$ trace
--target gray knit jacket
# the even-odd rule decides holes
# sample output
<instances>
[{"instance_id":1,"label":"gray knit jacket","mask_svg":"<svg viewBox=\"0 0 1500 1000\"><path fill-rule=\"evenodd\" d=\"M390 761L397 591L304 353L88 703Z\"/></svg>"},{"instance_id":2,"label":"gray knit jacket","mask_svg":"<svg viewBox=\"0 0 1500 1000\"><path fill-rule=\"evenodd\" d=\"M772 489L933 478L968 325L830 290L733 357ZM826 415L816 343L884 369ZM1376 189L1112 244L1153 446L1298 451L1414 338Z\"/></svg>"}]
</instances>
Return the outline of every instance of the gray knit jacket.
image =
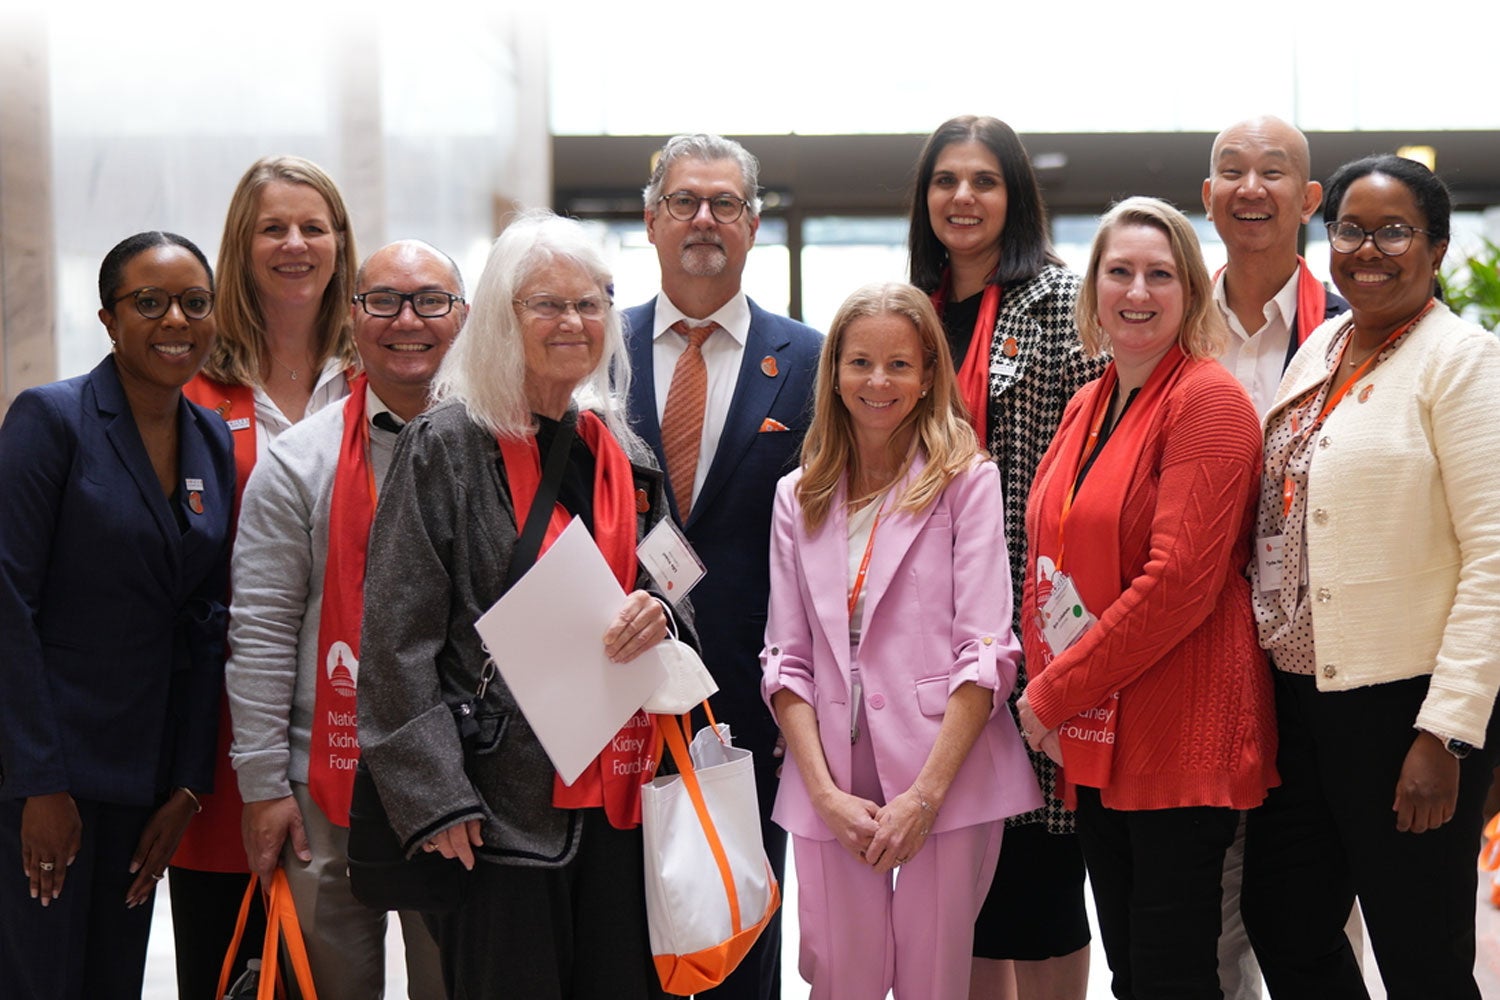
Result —
<instances>
[{"instance_id":1,"label":"gray knit jacket","mask_svg":"<svg viewBox=\"0 0 1500 1000\"><path fill-rule=\"evenodd\" d=\"M519 530L495 439L471 421L460 404L437 405L404 429L382 492L371 537L367 569L358 710L361 750L395 831L410 855L433 833L464 820L482 819L481 860L546 867L564 865L577 850L580 828L576 812L552 807L554 768L502 679L495 677L479 710L480 737L465 757L451 708L474 694L486 656L473 623L501 596ZM638 516L638 538L669 513L662 478L648 449L635 442L624 445L649 508ZM685 640L694 641L686 602L676 610ZM651 589L643 569L636 586Z\"/></svg>"}]
</instances>

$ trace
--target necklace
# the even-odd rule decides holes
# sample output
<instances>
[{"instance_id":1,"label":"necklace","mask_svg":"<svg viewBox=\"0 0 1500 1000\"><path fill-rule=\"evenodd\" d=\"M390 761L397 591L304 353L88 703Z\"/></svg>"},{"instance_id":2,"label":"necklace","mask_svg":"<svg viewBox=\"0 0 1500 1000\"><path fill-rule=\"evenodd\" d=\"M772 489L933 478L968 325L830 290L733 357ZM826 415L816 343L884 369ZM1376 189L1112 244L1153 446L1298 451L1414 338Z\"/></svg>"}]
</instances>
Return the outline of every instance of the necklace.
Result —
<instances>
[{"instance_id":1,"label":"necklace","mask_svg":"<svg viewBox=\"0 0 1500 1000\"><path fill-rule=\"evenodd\" d=\"M278 358L270 350L267 346L267 354L281 367L287 372L291 380L296 381L298 380L300 369L295 369L287 365Z\"/></svg>"}]
</instances>

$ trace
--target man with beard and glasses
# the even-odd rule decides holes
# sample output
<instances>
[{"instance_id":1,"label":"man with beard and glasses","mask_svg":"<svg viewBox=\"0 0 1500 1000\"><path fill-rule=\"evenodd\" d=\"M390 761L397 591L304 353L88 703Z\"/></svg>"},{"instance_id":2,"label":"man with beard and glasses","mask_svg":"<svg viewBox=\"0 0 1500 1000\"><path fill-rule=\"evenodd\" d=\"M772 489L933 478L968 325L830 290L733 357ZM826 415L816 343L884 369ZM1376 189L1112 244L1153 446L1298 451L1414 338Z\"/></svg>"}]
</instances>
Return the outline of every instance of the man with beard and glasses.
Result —
<instances>
[{"instance_id":1,"label":"man with beard and glasses","mask_svg":"<svg viewBox=\"0 0 1500 1000\"><path fill-rule=\"evenodd\" d=\"M661 274L661 294L625 313L628 347L633 373L629 403L631 425L655 451L665 471L672 514L708 571L691 593L705 660L720 689L710 702L718 721L730 723L736 744L753 752L766 850L779 880L784 872L786 833L769 821L777 784L777 727L759 692L769 585L769 538L776 481L796 465L809 414L821 336L808 326L765 311L745 295L740 280L759 225L758 161L738 143L715 135L676 135L661 149L643 196L647 236L657 249ZM740 966L711 996L768 1000L780 996L780 916L778 912Z\"/></svg>"}]
</instances>

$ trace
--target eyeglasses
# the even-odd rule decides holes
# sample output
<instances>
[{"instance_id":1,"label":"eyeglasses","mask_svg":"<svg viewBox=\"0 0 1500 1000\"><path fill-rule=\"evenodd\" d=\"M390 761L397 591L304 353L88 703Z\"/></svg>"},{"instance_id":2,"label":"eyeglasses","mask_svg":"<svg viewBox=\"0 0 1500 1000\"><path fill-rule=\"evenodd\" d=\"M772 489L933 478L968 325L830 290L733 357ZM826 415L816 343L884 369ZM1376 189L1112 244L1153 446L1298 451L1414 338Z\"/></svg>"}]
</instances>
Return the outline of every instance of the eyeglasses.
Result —
<instances>
[{"instance_id":1,"label":"eyeglasses","mask_svg":"<svg viewBox=\"0 0 1500 1000\"><path fill-rule=\"evenodd\" d=\"M733 223L741 217L749 203L746 199L725 193L708 196L700 196L686 190L674 192L663 196L657 201L664 203L670 216L678 221L691 222L697 215L703 202L708 202L713 219L722 224Z\"/></svg>"},{"instance_id":2,"label":"eyeglasses","mask_svg":"<svg viewBox=\"0 0 1500 1000\"><path fill-rule=\"evenodd\" d=\"M352 300L360 305L369 316L380 318L393 318L400 314L405 303L410 303L416 316L423 318L439 318L450 313L455 303L464 301L461 297L441 291L421 291L410 293L403 293L391 291L374 291L355 295Z\"/></svg>"},{"instance_id":3,"label":"eyeglasses","mask_svg":"<svg viewBox=\"0 0 1500 1000\"><path fill-rule=\"evenodd\" d=\"M513 299L515 303L522 306L540 318L545 319L555 319L565 314L569 307L573 308L582 320L599 320L605 317L612 305L612 300L607 298L587 297L575 300L544 294L537 294L524 299Z\"/></svg>"},{"instance_id":4,"label":"eyeglasses","mask_svg":"<svg viewBox=\"0 0 1500 1000\"><path fill-rule=\"evenodd\" d=\"M187 319L200 320L210 315L214 305L214 293L201 287L192 287L177 295L172 295L159 288L148 286L118 296L109 302L110 309L126 298L134 298L135 308L142 317L148 319L158 319L166 315L174 299Z\"/></svg>"},{"instance_id":5,"label":"eyeglasses","mask_svg":"<svg viewBox=\"0 0 1500 1000\"><path fill-rule=\"evenodd\" d=\"M1374 230L1366 230L1351 221L1329 222L1326 227L1331 247L1338 252L1348 254L1358 252L1368 238L1372 238L1377 250L1387 256L1400 256L1409 250L1414 233L1430 235L1429 231L1402 224L1385 225Z\"/></svg>"}]
</instances>

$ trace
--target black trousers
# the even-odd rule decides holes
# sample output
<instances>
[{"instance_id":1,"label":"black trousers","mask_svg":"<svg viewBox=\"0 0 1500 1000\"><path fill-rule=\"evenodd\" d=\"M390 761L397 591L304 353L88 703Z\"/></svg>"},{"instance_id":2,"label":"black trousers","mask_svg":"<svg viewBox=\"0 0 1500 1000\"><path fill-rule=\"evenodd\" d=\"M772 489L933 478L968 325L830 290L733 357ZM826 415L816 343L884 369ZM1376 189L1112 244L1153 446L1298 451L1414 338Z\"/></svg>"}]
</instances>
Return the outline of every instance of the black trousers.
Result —
<instances>
[{"instance_id":1,"label":"black trousers","mask_svg":"<svg viewBox=\"0 0 1500 1000\"><path fill-rule=\"evenodd\" d=\"M1127 811L1104 808L1097 789L1079 787L1078 792L1077 830L1096 904L1102 942L1112 974L1112 991L1119 1000L1219 1000L1222 996L1219 982L1217 949L1221 925L1222 877L1225 853L1232 842L1241 816L1237 809L1206 807Z\"/></svg>"},{"instance_id":2,"label":"black trousers","mask_svg":"<svg viewBox=\"0 0 1500 1000\"><path fill-rule=\"evenodd\" d=\"M166 881L171 899L178 996L183 1000L219 1000L214 995L249 878L249 874L210 872L171 866ZM252 903L245 930L230 979L231 984L244 972L248 959L260 959L266 930L266 918L262 894L258 892Z\"/></svg>"},{"instance_id":3,"label":"black trousers","mask_svg":"<svg viewBox=\"0 0 1500 1000\"><path fill-rule=\"evenodd\" d=\"M440 949L444 980L453 1000L493 1000L504 996L534 1000L655 1000L666 997L652 962L645 907L642 834L639 829L624 831L610 827L601 808L584 810L579 850L572 860L560 868L521 867L477 861L462 907L450 914L425 916Z\"/></svg>"},{"instance_id":4,"label":"black trousers","mask_svg":"<svg viewBox=\"0 0 1500 1000\"><path fill-rule=\"evenodd\" d=\"M76 799L82 825L81 847L73 865L69 867L61 895L44 908L29 896L29 883L22 870L20 831L23 800L0 801L0 996L38 1000L140 1000L155 892L140 906L127 909L125 895L135 876L128 871L132 856L153 808L112 805Z\"/></svg>"},{"instance_id":5,"label":"black trousers","mask_svg":"<svg viewBox=\"0 0 1500 1000\"><path fill-rule=\"evenodd\" d=\"M1390 1000L1480 1000L1474 979L1476 867L1483 801L1491 779L1500 729L1492 713L1485 750L1473 752L1461 765L1456 817L1438 829L1419 834L1397 832L1392 804L1402 765L1416 735L1413 725L1430 684L1424 676L1342 692L1319 693L1313 677L1277 672L1276 683L1281 785L1248 817L1242 913L1273 1000L1366 1000L1368 994L1343 929L1355 896L1359 898L1369 939Z\"/></svg>"}]
</instances>

